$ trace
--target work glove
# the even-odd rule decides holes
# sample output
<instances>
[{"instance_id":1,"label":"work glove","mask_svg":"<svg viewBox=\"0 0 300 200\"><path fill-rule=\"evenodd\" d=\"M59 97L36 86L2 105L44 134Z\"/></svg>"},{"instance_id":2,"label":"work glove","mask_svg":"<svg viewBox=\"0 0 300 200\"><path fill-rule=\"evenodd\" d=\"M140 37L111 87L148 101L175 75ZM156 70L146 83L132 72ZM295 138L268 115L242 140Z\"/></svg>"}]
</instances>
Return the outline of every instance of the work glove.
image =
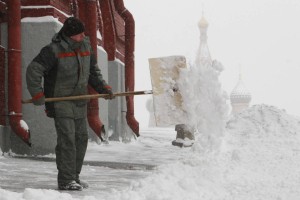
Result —
<instances>
[{"instance_id":1,"label":"work glove","mask_svg":"<svg viewBox=\"0 0 300 200\"><path fill-rule=\"evenodd\" d=\"M37 106L44 105L45 103L45 97L43 92L41 92L32 97L32 103Z\"/></svg>"},{"instance_id":2,"label":"work glove","mask_svg":"<svg viewBox=\"0 0 300 200\"><path fill-rule=\"evenodd\" d=\"M113 94L112 90L110 89L112 89L111 86L108 85L104 86L103 91L102 89L103 94L110 94L106 96L103 98L107 100L108 99L114 99L115 97Z\"/></svg>"}]
</instances>

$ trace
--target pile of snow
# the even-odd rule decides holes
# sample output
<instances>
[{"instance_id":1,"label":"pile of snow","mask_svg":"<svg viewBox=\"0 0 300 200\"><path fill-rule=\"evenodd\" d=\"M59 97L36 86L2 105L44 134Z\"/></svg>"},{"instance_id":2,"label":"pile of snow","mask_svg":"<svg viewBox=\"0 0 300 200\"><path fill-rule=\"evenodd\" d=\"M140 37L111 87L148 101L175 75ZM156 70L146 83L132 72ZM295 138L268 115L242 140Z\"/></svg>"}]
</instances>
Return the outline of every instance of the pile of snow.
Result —
<instances>
[{"instance_id":1,"label":"pile of snow","mask_svg":"<svg viewBox=\"0 0 300 200\"><path fill-rule=\"evenodd\" d=\"M196 131L198 135L198 141L195 146L203 151L215 151L219 149L221 143L220 139L224 132L226 122L228 118L228 113L229 109L226 103L228 97L225 91L222 90L220 81L219 80L219 76L223 68L222 64L215 60L213 61L202 62L199 58L202 54L198 53L198 57L193 65L189 68L185 68L181 69L178 82L178 86L182 96L183 102L183 108L187 113L187 124L190 128L192 132Z\"/></svg>"},{"instance_id":2,"label":"pile of snow","mask_svg":"<svg viewBox=\"0 0 300 200\"><path fill-rule=\"evenodd\" d=\"M269 200L289 199L295 200L299 198L300 192L300 121L281 110L271 106L261 105L257 105L230 119L227 124L226 133L223 139L224 143L219 154L204 154L195 148L190 156L176 164L161 166L156 173L142 181L133 184L131 188L126 191L116 193L112 199L127 200L167 199L174 200L180 199L227 200L237 199L250 200L260 199Z\"/></svg>"},{"instance_id":3,"label":"pile of snow","mask_svg":"<svg viewBox=\"0 0 300 200\"><path fill-rule=\"evenodd\" d=\"M227 136L225 139L226 146L223 148L227 149L226 166L228 172L224 171L224 175L226 175L227 188L233 198L242 199L298 199L300 195L299 187L300 185L300 171L299 167L300 161L300 120L292 116L287 114L284 110L280 110L274 107L265 105L257 105L231 118L227 124Z\"/></svg>"}]
</instances>

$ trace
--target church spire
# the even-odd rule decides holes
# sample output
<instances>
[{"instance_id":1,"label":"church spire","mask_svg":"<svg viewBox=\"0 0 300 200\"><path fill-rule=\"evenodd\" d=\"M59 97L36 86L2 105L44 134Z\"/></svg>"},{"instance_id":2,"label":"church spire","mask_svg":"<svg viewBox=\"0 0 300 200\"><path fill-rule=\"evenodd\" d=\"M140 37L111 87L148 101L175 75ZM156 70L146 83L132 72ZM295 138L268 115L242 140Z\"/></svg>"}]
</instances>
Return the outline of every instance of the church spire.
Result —
<instances>
[{"instance_id":1,"label":"church spire","mask_svg":"<svg viewBox=\"0 0 300 200\"><path fill-rule=\"evenodd\" d=\"M208 25L209 25L207 21L204 16L204 10L202 10L202 16L199 22L198 23L198 27L200 31L200 43L198 51L198 53L196 61L197 63L206 64L211 64L212 62L212 61L209 50L207 42L207 33Z\"/></svg>"}]
</instances>

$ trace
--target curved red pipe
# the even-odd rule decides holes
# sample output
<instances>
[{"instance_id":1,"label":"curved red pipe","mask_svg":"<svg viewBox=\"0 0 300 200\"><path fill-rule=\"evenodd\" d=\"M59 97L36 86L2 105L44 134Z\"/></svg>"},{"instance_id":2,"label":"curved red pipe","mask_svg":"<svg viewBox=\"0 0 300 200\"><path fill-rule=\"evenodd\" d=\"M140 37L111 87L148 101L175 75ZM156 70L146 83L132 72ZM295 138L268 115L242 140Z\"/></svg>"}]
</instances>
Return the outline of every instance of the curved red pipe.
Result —
<instances>
[{"instance_id":1,"label":"curved red pipe","mask_svg":"<svg viewBox=\"0 0 300 200\"><path fill-rule=\"evenodd\" d=\"M103 140L103 135L101 134L105 134L105 132L103 124L99 116L99 110L98 99L91 99L88 104L87 116L88 122L90 127L98 137L102 140ZM97 92L90 86L88 86L88 90L89 94L97 94Z\"/></svg>"},{"instance_id":2,"label":"curved red pipe","mask_svg":"<svg viewBox=\"0 0 300 200\"><path fill-rule=\"evenodd\" d=\"M135 39L134 41L135 33L135 24L134 19L132 15L124 6L123 0L114 0L114 4L116 9L118 13L123 19L125 23L125 90L128 91L134 91L134 47ZM127 107L127 111L126 116L127 122L129 126L136 135L139 136L139 124L135 118L134 115L134 101L133 96L128 96L126 97Z\"/></svg>"},{"instance_id":3,"label":"curved red pipe","mask_svg":"<svg viewBox=\"0 0 300 200\"><path fill-rule=\"evenodd\" d=\"M86 2L86 11L85 15L86 33L90 38L92 48L97 59L97 8L97 4L96 0L89 0L87 1ZM88 104L88 112L87 116L89 125L90 127L101 140L103 140L101 133L104 129L102 121L100 120L99 113L99 108L98 99L91 99ZM88 86L88 90L89 94L97 94L97 92L90 86Z\"/></svg>"},{"instance_id":4,"label":"curved red pipe","mask_svg":"<svg viewBox=\"0 0 300 200\"><path fill-rule=\"evenodd\" d=\"M22 119L22 106L21 102L22 96L22 79L21 75L22 71L21 64L21 5L20 0L10 0L7 2L8 12L8 104L9 120L11 128L27 145L31 146L30 139L30 132L28 128L26 123Z\"/></svg>"}]
</instances>

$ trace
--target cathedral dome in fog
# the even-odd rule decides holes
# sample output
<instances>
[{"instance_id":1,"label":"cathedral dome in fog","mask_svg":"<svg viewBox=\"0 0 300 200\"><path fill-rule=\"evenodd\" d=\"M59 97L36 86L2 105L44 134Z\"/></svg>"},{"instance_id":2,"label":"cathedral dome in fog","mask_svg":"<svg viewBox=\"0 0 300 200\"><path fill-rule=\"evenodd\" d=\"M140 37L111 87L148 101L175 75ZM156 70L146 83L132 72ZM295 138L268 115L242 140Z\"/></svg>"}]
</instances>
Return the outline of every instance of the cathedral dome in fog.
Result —
<instances>
[{"instance_id":1,"label":"cathedral dome in fog","mask_svg":"<svg viewBox=\"0 0 300 200\"><path fill-rule=\"evenodd\" d=\"M199 28L207 28L208 27L208 23L206 19L202 16L203 17L199 20L198 25Z\"/></svg>"},{"instance_id":2,"label":"cathedral dome in fog","mask_svg":"<svg viewBox=\"0 0 300 200\"><path fill-rule=\"evenodd\" d=\"M247 89L244 84L240 76L238 83L236 85L232 91L230 95L230 99L232 107L232 113L238 113L247 108L248 108L251 100L251 94Z\"/></svg>"},{"instance_id":3,"label":"cathedral dome in fog","mask_svg":"<svg viewBox=\"0 0 300 200\"><path fill-rule=\"evenodd\" d=\"M240 79L237 84L233 90L230 95L230 99L232 103L250 103L251 99L251 95L249 91L246 88L242 80Z\"/></svg>"}]
</instances>

